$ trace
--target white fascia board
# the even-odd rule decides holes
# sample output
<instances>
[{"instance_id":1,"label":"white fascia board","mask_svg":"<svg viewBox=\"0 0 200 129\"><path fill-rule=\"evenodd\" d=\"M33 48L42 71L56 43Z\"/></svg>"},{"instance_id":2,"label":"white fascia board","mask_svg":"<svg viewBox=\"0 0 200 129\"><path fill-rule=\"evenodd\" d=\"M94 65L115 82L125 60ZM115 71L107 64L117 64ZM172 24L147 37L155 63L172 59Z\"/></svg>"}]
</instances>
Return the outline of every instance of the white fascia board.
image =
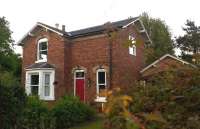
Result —
<instances>
[{"instance_id":1,"label":"white fascia board","mask_svg":"<svg viewBox=\"0 0 200 129\"><path fill-rule=\"evenodd\" d=\"M23 39L24 39L31 34L32 36L31 32L37 27L37 24L35 25L22 37L17 43L17 44L21 44Z\"/></svg>"},{"instance_id":2,"label":"white fascia board","mask_svg":"<svg viewBox=\"0 0 200 129\"><path fill-rule=\"evenodd\" d=\"M152 44L152 40L151 40L149 35L146 30L142 21L140 20L142 19L138 19L141 25L142 25L143 31L147 36L150 43Z\"/></svg>"},{"instance_id":3,"label":"white fascia board","mask_svg":"<svg viewBox=\"0 0 200 129\"><path fill-rule=\"evenodd\" d=\"M61 33L46 26L39 23L37 23L37 25L42 27L48 30L50 30L62 36L63 36L63 33Z\"/></svg>"},{"instance_id":4,"label":"white fascia board","mask_svg":"<svg viewBox=\"0 0 200 129\"><path fill-rule=\"evenodd\" d=\"M142 70L139 72L142 73L151 67L154 66L159 62L167 57L170 57L174 59L183 63L184 64L186 64L194 66L195 65L190 64L189 62L183 61L183 60L169 54L165 54L165 55L155 61L151 64L146 67Z\"/></svg>"},{"instance_id":5,"label":"white fascia board","mask_svg":"<svg viewBox=\"0 0 200 129\"><path fill-rule=\"evenodd\" d=\"M21 39L17 42L17 44L21 44L23 39L25 39L28 35L32 36L34 35L30 33L38 26L40 26L46 29L56 33L62 36L63 36L63 33L61 33L50 28L49 28L46 26L39 23L38 23L32 27Z\"/></svg>"},{"instance_id":6,"label":"white fascia board","mask_svg":"<svg viewBox=\"0 0 200 129\"><path fill-rule=\"evenodd\" d=\"M142 32L144 32L147 36L148 39L151 44L152 44L152 42L145 28L143 23L140 19L140 17L136 19L124 26L121 28L125 28L128 27L128 26L133 24L133 26L135 22L138 21L139 21L143 29Z\"/></svg>"},{"instance_id":7,"label":"white fascia board","mask_svg":"<svg viewBox=\"0 0 200 129\"><path fill-rule=\"evenodd\" d=\"M138 18L129 23L123 26L122 28L125 28L132 24L136 23L134 22L138 20Z\"/></svg>"}]
</instances>

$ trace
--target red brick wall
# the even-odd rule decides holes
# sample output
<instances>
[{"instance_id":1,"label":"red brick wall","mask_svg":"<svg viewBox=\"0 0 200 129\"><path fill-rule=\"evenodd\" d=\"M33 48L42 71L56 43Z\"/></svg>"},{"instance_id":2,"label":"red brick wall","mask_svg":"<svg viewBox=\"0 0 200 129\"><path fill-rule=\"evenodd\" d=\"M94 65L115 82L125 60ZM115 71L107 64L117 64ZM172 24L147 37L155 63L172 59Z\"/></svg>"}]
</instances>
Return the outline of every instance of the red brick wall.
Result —
<instances>
[{"instance_id":1,"label":"red brick wall","mask_svg":"<svg viewBox=\"0 0 200 129\"><path fill-rule=\"evenodd\" d=\"M33 64L34 64L37 59L37 41L42 38L47 38L48 40L48 55L47 59L48 63L55 65L55 81L59 82L57 83L59 84L55 85L55 96L56 98L64 94L65 90L64 77L64 49L65 49L64 45L64 41L62 37L52 32L47 32L43 30L37 28L35 29L38 29L34 37L30 37L26 42L23 47L23 51L22 74L22 83L25 87L25 68Z\"/></svg>"},{"instance_id":2,"label":"red brick wall","mask_svg":"<svg viewBox=\"0 0 200 129\"><path fill-rule=\"evenodd\" d=\"M92 101L95 99L96 95L96 72L95 67L97 67L100 65L108 66L108 41L106 37L104 36L98 36L94 38L89 37L91 38L87 39L77 39L71 42L71 56L72 58L71 63L71 67L72 69L78 66L84 67L86 69L86 73L85 91L85 97L86 101ZM69 85L70 89L72 92L74 87L73 74L71 74L71 79L72 85ZM91 80L91 83L89 84L88 85L87 80Z\"/></svg>"},{"instance_id":3,"label":"red brick wall","mask_svg":"<svg viewBox=\"0 0 200 129\"><path fill-rule=\"evenodd\" d=\"M119 33L122 33L118 36L117 41L116 40L113 44L113 80L112 85L115 87L119 87L126 88L133 85L134 81L139 79L140 74L139 71L143 68L144 64L144 42L141 37L135 30L134 26L130 26L124 30ZM135 36L137 38L138 44L136 47L136 56L132 55L129 54L129 49L126 42L130 34Z\"/></svg>"},{"instance_id":4,"label":"red brick wall","mask_svg":"<svg viewBox=\"0 0 200 129\"><path fill-rule=\"evenodd\" d=\"M109 85L109 41L107 35L100 35L92 36L70 40L64 39L60 36L52 32L38 31L36 36L31 38L25 43L23 51L23 76L22 74L23 83L24 85L24 81L25 73L24 68L30 65L35 63L36 59L37 45L37 40L42 37L46 37L49 39L48 50L48 63L55 65L56 69L55 73L56 75L55 81L59 82L55 87L55 94L56 98L63 95L67 92L69 94L74 94L74 78L73 69L77 67L77 66L86 69L85 94L85 98L87 102L93 102L96 96L96 69L100 66L106 68L107 72L107 81ZM135 32L133 26L130 26L112 42L112 60L113 64L112 75L112 84L114 88L118 86L123 87L128 87L132 84L134 80L138 79L139 75L139 71L143 68L143 54L144 44L139 34ZM134 33L138 38L141 42L139 46L137 46L137 56L129 55L128 47L124 47L123 42L127 40L130 33ZM88 80L92 80L89 86Z\"/></svg>"}]
</instances>

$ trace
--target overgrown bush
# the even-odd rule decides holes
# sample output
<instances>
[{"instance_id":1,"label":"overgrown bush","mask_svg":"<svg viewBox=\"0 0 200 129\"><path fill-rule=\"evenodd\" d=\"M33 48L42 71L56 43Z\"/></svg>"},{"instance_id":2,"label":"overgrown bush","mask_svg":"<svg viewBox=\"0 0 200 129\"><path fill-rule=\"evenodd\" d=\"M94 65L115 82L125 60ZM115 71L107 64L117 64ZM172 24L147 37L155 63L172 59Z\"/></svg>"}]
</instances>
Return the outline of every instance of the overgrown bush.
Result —
<instances>
[{"instance_id":1,"label":"overgrown bush","mask_svg":"<svg viewBox=\"0 0 200 129\"><path fill-rule=\"evenodd\" d=\"M39 98L35 96L29 96L28 99L26 106L23 111L23 115L21 119L21 129L50 129L52 126L53 118L51 118L49 111L47 107L43 101L39 100Z\"/></svg>"},{"instance_id":2,"label":"overgrown bush","mask_svg":"<svg viewBox=\"0 0 200 129\"><path fill-rule=\"evenodd\" d=\"M55 119L55 124L56 129L66 129L77 124L78 123L84 122L91 119L95 117L95 111L87 105L81 102L80 101L77 97L71 96L65 96L57 102L55 106L52 110L52 115Z\"/></svg>"},{"instance_id":3,"label":"overgrown bush","mask_svg":"<svg viewBox=\"0 0 200 129\"><path fill-rule=\"evenodd\" d=\"M104 128L107 129L138 129L143 126L141 125L140 125L139 121L136 120L134 115L129 111L130 103L132 102L132 98L130 96L123 94L121 90L118 88L117 88L110 91L108 93L108 101L105 106L105 110L106 120Z\"/></svg>"},{"instance_id":4,"label":"overgrown bush","mask_svg":"<svg viewBox=\"0 0 200 129\"><path fill-rule=\"evenodd\" d=\"M139 83L133 86L129 93L129 95L133 97L133 102L131 106L131 112L137 115L145 124L147 129L161 129L159 128L166 129L200 129L200 109L199 111L200 103L200 73L199 69L190 69L184 68L186 69L179 69L166 72L158 74L153 77L152 81L147 82L146 85L142 85Z\"/></svg>"},{"instance_id":5,"label":"overgrown bush","mask_svg":"<svg viewBox=\"0 0 200 129\"><path fill-rule=\"evenodd\" d=\"M26 102L26 95L23 88L18 86L13 86L7 87L9 86L4 86L0 85L0 129L12 129L16 128L20 125L19 120L22 114L22 112Z\"/></svg>"}]
</instances>

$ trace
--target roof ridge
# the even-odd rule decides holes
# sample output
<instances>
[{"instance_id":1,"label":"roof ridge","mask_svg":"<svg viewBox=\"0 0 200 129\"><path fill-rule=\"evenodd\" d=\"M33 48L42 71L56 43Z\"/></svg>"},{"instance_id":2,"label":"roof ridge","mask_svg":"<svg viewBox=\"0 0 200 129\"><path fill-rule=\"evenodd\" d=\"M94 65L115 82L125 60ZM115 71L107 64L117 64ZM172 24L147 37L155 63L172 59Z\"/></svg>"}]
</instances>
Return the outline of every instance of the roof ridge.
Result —
<instances>
[{"instance_id":1,"label":"roof ridge","mask_svg":"<svg viewBox=\"0 0 200 129\"><path fill-rule=\"evenodd\" d=\"M115 24L116 23L129 20L133 20L138 18L140 17L130 17L132 18L127 18L122 20L114 21L112 22L108 21L102 24L97 25L89 27L87 27L80 29L69 31L69 33L77 31L85 30L88 29L102 26L106 24L107 23Z\"/></svg>"}]
</instances>

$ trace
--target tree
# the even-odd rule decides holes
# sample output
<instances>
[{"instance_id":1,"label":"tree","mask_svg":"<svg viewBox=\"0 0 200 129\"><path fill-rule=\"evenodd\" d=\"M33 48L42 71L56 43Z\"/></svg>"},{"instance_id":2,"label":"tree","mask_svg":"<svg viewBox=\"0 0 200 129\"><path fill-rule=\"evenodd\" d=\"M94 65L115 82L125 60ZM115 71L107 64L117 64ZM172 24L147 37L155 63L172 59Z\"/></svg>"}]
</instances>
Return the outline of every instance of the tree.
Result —
<instances>
[{"instance_id":1,"label":"tree","mask_svg":"<svg viewBox=\"0 0 200 129\"><path fill-rule=\"evenodd\" d=\"M22 116L22 113L26 103L26 95L23 88L18 86L14 86L10 87L6 86L0 84L0 128L3 129L17 129L18 126L20 126L20 120Z\"/></svg>"},{"instance_id":2,"label":"tree","mask_svg":"<svg viewBox=\"0 0 200 129\"><path fill-rule=\"evenodd\" d=\"M133 89L129 91L128 95L132 96L133 100L131 107L131 112L141 118L147 129L187 129L187 128L196 129L200 128L200 112L199 108L200 104L200 72L198 68L192 68L182 66L184 67L176 68L177 69L172 68L165 72L159 73L153 76L151 80L147 81L145 85L143 83L139 83L133 86Z\"/></svg>"},{"instance_id":3,"label":"tree","mask_svg":"<svg viewBox=\"0 0 200 129\"><path fill-rule=\"evenodd\" d=\"M6 17L2 17L2 19L0 16L0 55L7 55L13 52L12 48L11 50L11 46L13 42L13 41L11 37L12 32L11 31L9 28L9 22L4 18Z\"/></svg>"},{"instance_id":4,"label":"tree","mask_svg":"<svg viewBox=\"0 0 200 129\"><path fill-rule=\"evenodd\" d=\"M6 17L0 17L0 83L3 85L14 85L19 84L21 73L21 60L20 56L14 53L13 48L13 40L11 36L12 32L9 28L9 22L4 18Z\"/></svg>"},{"instance_id":5,"label":"tree","mask_svg":"<svg viewBox=\"0 0 200 129\"><path fill-rule=\"evenodd\" d=\"M151 18L147 13L143 13L141 16L141 20L142 20L146 30L149 35L151 40L152 40L152 45L149 46L151 47L146 48L146 63L149 64L151 63L163 55L167 53L172 54L174 54L173 48L173 41L171 37L171 34L168 27L165 23L165 22L160 19L156 18Z\"/></svg>"},{"instance_id":6,"label":"tree","mask_svg":"<svg viewBox=\"0 0 200 129\"><path fill-rule=\"evenodd\" d=\"M182 55L181 55L183 59L188 60L186 61L192 62L193 54L195 54L193 55L199 54L200 48L200 26L195 25L195 22L193 21L187 20L185 26L184 28L183 26L183 31L185 31L185 34L182 36L178 36L180 37L176 38L176 45L179 49L180 48Z\"/></svg>"}]
</instances>

